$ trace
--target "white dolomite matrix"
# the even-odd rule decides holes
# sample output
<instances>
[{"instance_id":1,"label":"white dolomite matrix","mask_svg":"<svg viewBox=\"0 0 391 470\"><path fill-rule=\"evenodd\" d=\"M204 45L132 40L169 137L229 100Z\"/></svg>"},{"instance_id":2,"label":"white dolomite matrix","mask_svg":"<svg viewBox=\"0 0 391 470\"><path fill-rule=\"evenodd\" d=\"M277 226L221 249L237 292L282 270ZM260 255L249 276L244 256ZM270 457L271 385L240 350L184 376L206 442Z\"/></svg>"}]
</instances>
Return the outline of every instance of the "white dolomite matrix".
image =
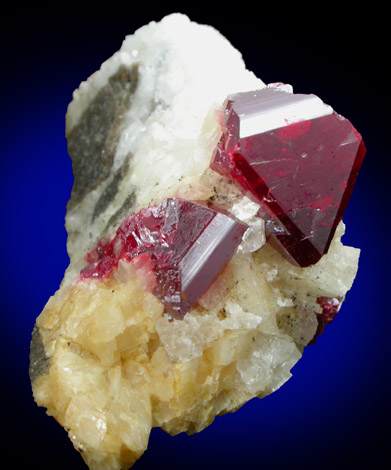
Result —
<instances>
[{"instance_id":1,"label":"white dolomite matrix","mask_svg":"<svg viewBox=\"0 0 391 470\"><path fill-rule=\"evenodd\" d=\"M227 178L212 171L209 166L221 133L218 117L228 94L263 89L264 83L246 69L240 54L213 27L194 24L185 15L173 14L156 23L152 22L126 38L120 50L75 91L66 117L68 148L73 161L75 181L66 216L70 264L59 290L51 297L37 321L33 332L30 373L35 400L66 429L74 446L91 470L117 470L129 468L146 450L151 427L160 427L171 434L199 432L210 424L217 415L233 411L254 397L263 397L273 392L291 377L291 370L317 332L321 308L318 298L343 299L352 284L357 270L359 250L341 245L344 223L339 225L327 254L316 264L307 268L294 267L267 243L259 205L249 199ZM184 318L173 320L153 292L154 278L146 263L121 260L105 278L79 279L80 270L86 266L85 256L99 240L112 238L120 225L130 215L159 204L168 198L202 201L230 214L249 226L236 252L221 273Z\"/></svg>"},{"instance_id":2,"label":"white dolomite matrix","mask_svg":"<svg viewBox=\"0 0 391 470\"><path fill-rule=\"evenodd\" d=\"M105 178L82 166L82 191L73 191L73 196L81 192L86 194L78 204L71 204L66 217L66 227L69 235L68 248L72 266L78 272L80 266L78 262L107 229L111 234L117 226L109 224L112 216L129 202L129 195L134 194L130 211L134 212L174 195L180 196L184 190L188 199L206 199L211 196L210 188L200 186L200 177L209 167L211 156L221 134L215 112L223 103L228 94L239 91L247 91L264 87L264 83L245 67L240 54L214 28L190 22L184 15L174 14L165 18L159 23L151 23L125 39L120 50L104 63L99 71L94 74L76 90L67 112L66 127L67 138L78 141L68 143L76 174L82 164L76 165L72 152L81 139L84 146L96 138L103 138L111 132L109 139L115 141L115 150L110 152L112 143L104 143L105 162L101 164ZM81 138L77 134L77 127L89 106L113 80L122 66L123 74L133 75L133 85L126 82L124 94L129 93L118 121L118 129L106 129L101 125L91 125L92 117L87 120L89 125L80 130ZM118 189L110 200L110 204L95 217L97 203L113 180ZM97 104L94 111L100 111L104 105ZM106 169L106 162L110 157L110 167ZM111 88L115 91L120 85L114 84ZM77 149L75 153L88 157ZM104 98L112 91L104 91Z\"/></svg>"}]
</instances>

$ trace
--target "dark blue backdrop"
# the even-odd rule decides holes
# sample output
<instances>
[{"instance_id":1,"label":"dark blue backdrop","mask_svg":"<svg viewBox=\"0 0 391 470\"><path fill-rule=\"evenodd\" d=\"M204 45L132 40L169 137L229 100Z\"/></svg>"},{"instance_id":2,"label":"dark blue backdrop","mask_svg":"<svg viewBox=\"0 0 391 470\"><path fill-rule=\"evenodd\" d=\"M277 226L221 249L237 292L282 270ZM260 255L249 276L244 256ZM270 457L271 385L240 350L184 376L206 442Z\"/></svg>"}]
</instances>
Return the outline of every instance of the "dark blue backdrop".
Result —
<instances>
[{"instance_id":1,"label":"dark blue backdrop","mask_svg":"<svg viewBox=\"0 0 391 470\"><path fill-rule=\"evenodd\" d=\"M367 147L367 155L344 219L347 225L345 243L362 249L358 275L341 312L316 345L306 349L303 359L293 368L293 378L277 392L262 400L253 400L234 414L218 418L209 428L197 435L171 437L159 430L153 430L148 450L135 467L140 470L154 468L232 468L282 470L382 468L390 416L388 400L390 382L389 315L390 278L387 273L389 266L390 194L386 162L388 157L385 100L382 59L383 24L368 11L343 13L335 9L325 16L321 9L307 17L298 7L282 13L275 7L220 9L214 13L199 6L192 8L176 7L140 8L119 15L99 9L90 15L78 6L68 4L67 8L18 8L1 15L2 66L1 147L1 239L1 336L3 428L6 436L5 448L15 459L12 469L33 466L40 469L86 469L61 427L33 402L28 375L29 341L35 318L58 287L68 263L64 217L73 179L64 134L64 118L73 90L119 48L123 38L145 23L174 11L187 12L193 20L214 25L241 51L248 66L266 82L281 81L292 84L296 92L315 93L352 122L363 136Z\"/></svg>"}]
</instances>

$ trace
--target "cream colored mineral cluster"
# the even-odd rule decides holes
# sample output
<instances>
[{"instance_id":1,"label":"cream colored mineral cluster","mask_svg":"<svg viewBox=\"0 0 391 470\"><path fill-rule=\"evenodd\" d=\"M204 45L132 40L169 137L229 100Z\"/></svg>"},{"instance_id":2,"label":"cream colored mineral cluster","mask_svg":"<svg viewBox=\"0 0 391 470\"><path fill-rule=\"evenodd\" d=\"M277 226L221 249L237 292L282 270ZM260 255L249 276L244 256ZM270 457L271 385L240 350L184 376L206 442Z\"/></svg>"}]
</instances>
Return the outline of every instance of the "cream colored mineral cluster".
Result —
<instances>
[{"instance_id":1,"label":"cream colored mineral cluster","mask_svg":"<svg viewBox=\"0 0 391 470\"><path fill-rule=\"evenodd\" d=\"M260 88L265 85L246 69L239 53L213 28L192 23L186 16L175 14L142 28L125 40L120 50L76 90L67 114L67 138L75 173L75 182L66 218L70 264L60 288L48 302L36 323L33 334L30 372L35 400L66 429L73 444L91 470L116 470L129 468L146 450L151 427L161 427L170 434L199 432L211 423L215 416L234 411L253 397L263 397L277 389L290 378L292 368L317 330L318 297L343 297L351 286L357 269L359 250L341 245L344 224L339 226L329 251L315 266L297 269L265 243L263 220L257 216L258 206L243 196L226 179L209 170L211 156L221 133L217 116L228 93ZM101 237L111 237L126 216L168 197L213 201L216 206L230 211L250 227L237 251L223 272L183 320L172 320L164 313L163 304L148 290L149 274L122 260L109 278L80 280L78 274L85 264L84 255Z\"/></svg>"}]
</instances>

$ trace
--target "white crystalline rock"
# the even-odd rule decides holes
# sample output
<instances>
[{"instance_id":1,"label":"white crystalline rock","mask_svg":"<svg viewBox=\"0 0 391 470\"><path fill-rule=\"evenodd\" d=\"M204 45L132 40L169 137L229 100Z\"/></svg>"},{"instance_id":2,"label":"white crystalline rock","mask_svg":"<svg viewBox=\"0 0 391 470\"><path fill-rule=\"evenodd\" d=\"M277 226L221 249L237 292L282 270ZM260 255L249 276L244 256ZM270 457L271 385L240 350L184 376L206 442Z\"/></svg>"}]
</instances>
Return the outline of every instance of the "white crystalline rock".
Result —
<instances>
[{"instance_id":1,"label":"white crystalline rock","mask_svg":"<svg viewBox=\"0 0 391 470\"><path fill-rule=\"evenodd\" d=\"M238 249L239 253L250 253L258 250L266 243L265 230L265 220L257 216L260 206L245 196L244 196L229 209L231 213L240 220L249 226L243 237L242 241Z\"/></svg>"},{"instance_id":2,"label":"white crystalline rock","mask_svg":"<svg viewBox=\"0 0 391 470\"><path fill-rule=\"evenodd\" d=\"M67 113L67 135L70 136L90 104L122 64L128 67L136 65L138 70L138 81L130 107L126 112L110 175L66 215L66 227L69 235L68 248L72 266L75 261L77 272L80 267L78 262L89 248L99 239L113 212L119 209L128 195L130 188L134 188L137 195L132 208L132 213L155 202L177 194L181 187L197 184L201 174L208 168L212 152L216 145L221 133L215 114L216 109L221 107L227 95L233 92L263 88L265 84L246 68L240 54L223 36L210 26L195 24L182 14L171 14L158 23L152 22L125 39L120 50L104 63L99 71L94 74L75 91ZM97 200L130 153L130 166L109 209L98 217L85 229L85 221L91 221Z\"/></svg>"},{"instance_id":3,"label":"white crystalline rock","mask_svg":"<svg viewBox=\"0 0 391 470\"><path fill-rule=\"evenodd\" d=\"M171 322L168 316L166 315L158 320L156 326L156 330L163 345L170 359L174 362L187 362L193 359L200 357L206 347L221 335L223 330L215 316L198 316L188 315L182 320L175 320Z\"/></svg>"},{"instance_id":4,"label":"white crystalline rock","mask_svg":"<svg viewBox=\"0 0 391 470\"><path fill-rule=\"evenodd\" d=\"M91 470L120 470L130 467L146 449L151 428L157 426L171 434L199 432L211 423L216 415L234 411L251 399L272 393L290 378L292 369L317 330L318 297L341 298L351 288L357 269L359 250L341 244L344 226L340 224L327 254L315 265L308 268L294 267L265 242L265 222L259 215L259 206L243 195L232 182L211 170L209 164L222 132L217 117L228 94L263 88L263 82L246 69L239 52L213 28L193 23L185 15L173 14L157 23L153 22L127 37L119 50L94 74L75 91L67 113L68 148L73 160L75 181L66 216L70 265L60 289L50 299L38 319L33 333L30 370L35 400L66 429L73 443ZM229 212L249 226L235 255L183 320L171 320L164 312L163 305L152 293L155 278L146 266L120 261L109 278L79 281L78 273L85 264L84 256L102 237L110 238L128 215L157 204L169 197L212 202L215 207Z\"/></svg>"},{"instance_id":5,"label":"white crystalline rock","mask_svg":"<svg viewBox=\"0 0 391 470\"><path fill-rule=\"evenodd\" d=\"M345 225L341 222L337 228L334 237L334 241L327 255L322 257L319 262L307 268L302 268L294 266L285 260L282 261L281 257L269 247L265 247L270 257L268 261L262 264L262 268L266 270L268 278L273 286L290 295L291 292L297 292L310 293L314 296L319 297L343 297L351 287L357 270L359 254L360 250L342 245L341 238L345 231Z\"/></svg>"},{"instance_id":6,"label":"white crystalline rock","mask_svg":"<svg viewBox=\"0 0 391 470\"><path fill-rule=\"evenodd\" d=\"M203 353L217 338L222 337L227 330L251 330L256 329L263 319L259 316L243 311L240 306L229 301L225 306L226 318L220 320L217 316L211 315L204 316L198 315L186 315L183 320L175 320L171 321L167 315L157 321L156 330L163 345L170 359L174 362L187 362L193 359L200 357Z\"/></svg>"},{"instance_id":7,"label":"white crystalline rock","mask_svg":"<svg viewBox=\"0 0 391 470\"><path fill-rule=\"evenodd\" d=\"M237 202L232 206L231 211L232 214L243 222L248 223L255 217L258 212L260 208L259 204L257 204L249 199L247 196L243 196L241 200Z\"/></svg>"},{"instance_id":8,"label":"white crystalline rock","mask_svg":"<svg viewBox=\"0 0 391 470\"><path fill-rule=\"evenodd\" d=\"M238 360L236 367L239 373L238 379L242 382L247 391L259 395L266 392L270 393L280 387L286 381L290 374L290 370L300 358L301 354L289 336L286 337L282 336L259 336L256 340L257 344L252 354L249 359Z\"/></svg>"}]
</instances>

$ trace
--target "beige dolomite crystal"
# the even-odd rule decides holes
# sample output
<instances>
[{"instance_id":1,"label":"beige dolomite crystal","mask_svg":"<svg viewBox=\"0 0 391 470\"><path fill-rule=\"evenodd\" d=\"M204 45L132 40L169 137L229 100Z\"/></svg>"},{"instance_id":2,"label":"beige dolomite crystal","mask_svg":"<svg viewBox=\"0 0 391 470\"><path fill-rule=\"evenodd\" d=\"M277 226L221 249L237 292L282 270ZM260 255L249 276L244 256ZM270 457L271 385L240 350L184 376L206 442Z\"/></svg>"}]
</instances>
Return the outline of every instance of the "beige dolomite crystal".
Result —
<instances>
[{"instance_id":1,"label":"beige dolomite crystal","mask_svg":"<svg viewBox=\"0 0 391 470\"><path fill-rule=\"evenodd\" d=\"M160 427L171 434L199 432L214 421L215 416L234 411L253 397L264 397L277 389L290 378L292 368L316 333L318 326L317 314L322 312L317 298L342 298L350 288L357 270L359 250L343 246L340 239L344 232L344 224L340 223L328 253L316 264L307 268L294 267L265 242L263 219L257 216L259 206L245 197L235 186L208 167L221 132L216 116L228 94L264 87L263 83L246 69L239 53L215 29L193 23L183 15L175 14L148 25L126 38L120 50L76 90L67 114L67 133L69 153L73 159L75 182L66 218L70 264L59 290L51 297L37 321L33 332L30 373L35 400L66 429L72 442L91 470L128 469L146 450L151 427ZM122 260L105 279L80 279L79 272L86 265L85 255L102 237L111 238L125 217L170 197L210 201L218 208L229 211L250 226L240 246L224 270L186 316L180 320L165 314L163 305L151 292L149 271Z\"/></svg>"}]
</instances>

